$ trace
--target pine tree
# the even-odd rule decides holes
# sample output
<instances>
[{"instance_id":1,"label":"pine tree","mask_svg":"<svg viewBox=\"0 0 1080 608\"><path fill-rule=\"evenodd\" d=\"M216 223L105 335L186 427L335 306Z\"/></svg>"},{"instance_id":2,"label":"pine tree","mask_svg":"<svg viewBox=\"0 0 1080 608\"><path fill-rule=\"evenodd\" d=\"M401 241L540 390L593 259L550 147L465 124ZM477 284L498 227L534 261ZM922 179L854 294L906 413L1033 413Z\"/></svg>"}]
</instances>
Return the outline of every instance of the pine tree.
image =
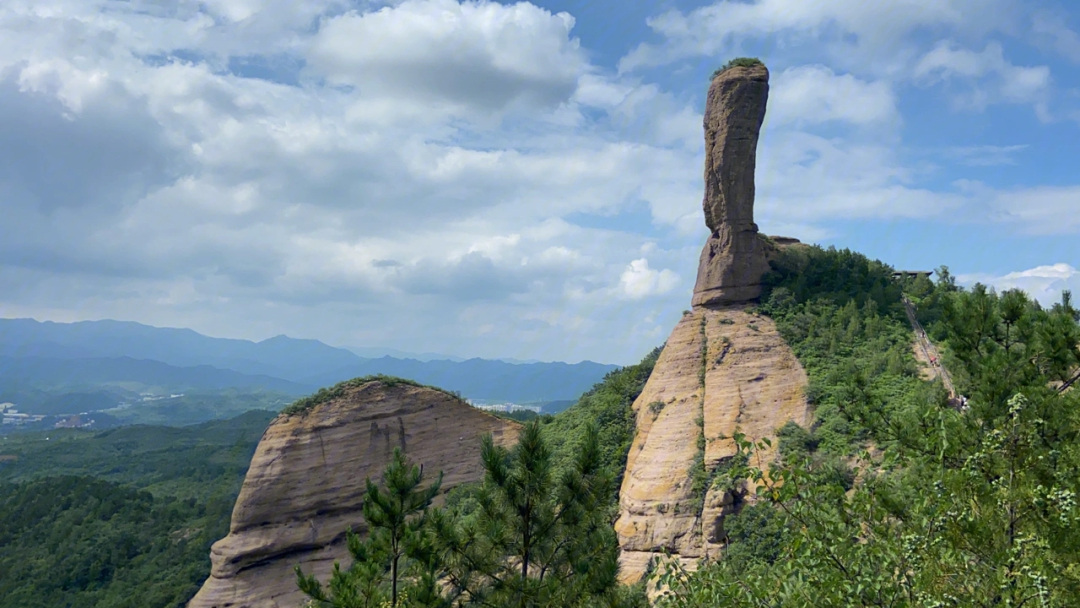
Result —
<instances>
[{"instance_id":1,"label":"pine tree","mask_svg":"<svg viewBox=\"0 0 1080 608\"><path fill-rule=\"evenodd\" d=\"M349 551L353 558L353 566L344 572L336 562L329 584L329 595L314 576L305 576L298 565L296 569L299 588L314 601L315 605L336 608L372 608L388 602L391 608L398 607L406 562L417 567L412 583L415 589L409 604L442 606L441 598L431 598L437 579L432 570L434 566L432 549L423 532L428 508L441 487L442 472L434 483L425 488L421 487L423 474L420 466L411 464L400 449L396 449L384 472L381 488L368 477L363 512L370 531L368 537L362 540L350 530L347 536Z\"/></svg>"},{"instance_id":2,"label":"pine tree","mask_svg":"<svg viewBox=\"0 0 1080 608\"><path fill-rule=\"evenodd\" d=\"M622 601L616 576L618 569L618 547L611 524L613 515L605 506L614 490L611 473L603 469L596 427L589 425L572 467L556 478L551 453L542 436L540 424L536 420L526 425L513 451L495 445L490 436L484 437L481 450L486 480L476 495L480 508L475 517L460 520L441 512L432 518L436 541L440 548L452 597L463 605L532 608L617 605Z\"/></svg>"},{"instance_id":3,"label":"pine tree","mask_svg":"<svg viewBox=\"0 0 1080 608\"><path fill-rule=\"evenodd\" d=\"M1063 371L1080 363L1073 353L1080 338L1080 327L1064 305L1046 311L1018 290L999 294L980 285L967 292L947 283L938 287L942 309L940 332L959 391L973 399L970 411L958 411L927 390L897 396L871 386L866 399L851 391L841 400L843 413L853 426L864 430L883 454L875 457L868 450L859 456L861 471L855 487L815 473L812 458L785 458L765 476L759 469L741 472L761 483L754 515L776 533L765 539L775 560L749 560L744 550L690 574L675 564L660 569L660 581L671 586L661 608L701 608L715 606L962 606L966 607L1019 606L1066 607L1080 605L1080 449L1080 392L1057 388ZM743 440L739 449L749 451L756 448Z\"/></svg>"}]
</instances>

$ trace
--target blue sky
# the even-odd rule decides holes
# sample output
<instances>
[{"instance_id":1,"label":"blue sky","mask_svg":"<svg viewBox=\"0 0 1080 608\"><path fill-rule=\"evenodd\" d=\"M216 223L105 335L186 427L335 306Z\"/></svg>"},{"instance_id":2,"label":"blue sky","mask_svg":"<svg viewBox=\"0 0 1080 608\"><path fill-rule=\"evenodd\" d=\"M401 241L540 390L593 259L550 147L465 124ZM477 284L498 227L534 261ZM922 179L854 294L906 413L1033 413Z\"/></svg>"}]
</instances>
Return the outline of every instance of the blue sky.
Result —
<instances>
[{"instance_id":1,"label":"blue sky","mask_svg":"<svg viewBox=\"0 0 1080 608\"><path fill-rule=\"evenodd\" d=\"M291 0L6 0L0 14L0 316L61 320L114 318L256 340L282 334L344 344L486 357L630 363L663 341L690 299L699 251L707 235L701 210L703 151L701 116L709 73L732 56L759 56L771 70L771 96L758 153L756 220L764 232L854 249L908 270L947 266L964 281L1023 288L1048 303L1080 282L1080 10L1075 3L1025 0L757 0L741 2L511 2Z\"/></svg>"}]
</instances>

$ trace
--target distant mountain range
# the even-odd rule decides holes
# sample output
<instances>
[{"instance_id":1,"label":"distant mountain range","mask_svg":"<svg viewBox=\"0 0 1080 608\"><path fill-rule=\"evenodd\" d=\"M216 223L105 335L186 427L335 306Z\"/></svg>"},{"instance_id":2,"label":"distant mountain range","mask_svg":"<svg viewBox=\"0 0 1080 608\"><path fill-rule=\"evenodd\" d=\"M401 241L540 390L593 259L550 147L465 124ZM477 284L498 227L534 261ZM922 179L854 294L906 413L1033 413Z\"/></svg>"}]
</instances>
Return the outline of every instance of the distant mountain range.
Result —
<instances>
[{"instance_id":1,"label":"distant mountain range","mask_svg":"<svg viewBox=\"0 0 1080 608\"><path fill-rule=\"evenodd\" d=\"M579 363L515 363L499 360L467 359L439 359L433 352L414 355L390 349L333 347L316 340L290 338L282 335L258 342L208 337L189 329L159 328L132 322L107 320L70 323L41 322L31 319L0 319L0 400L36 395L35 401L65 393L95 395L94 402L104 399L104 395L152 390L157 392L224 389L263 390L299 396L353 377L380 373L404 377L461 393L466 398L488 401L530 402L574 400L616 367L587 361ZM398 353L403 356L364 357L360 354Z\"/></svg>"},{"instance_id":2,"label":"distant mountain range","mask_svg":"<svg viewBox=\"0 0 1080 608\"><path fill-rule=\"evenodd\" d=\"M381 347L355 347L346 345L341 347L363 358L378 359L376 358L390 357L398 359L412 359L420 361L425 361L441 360L459 362L467 360L466 358L443 354L426 352L417 353ZM542 361L532 359L528 360L523 360L511 358L499 358L493 360L516 364L524 364L541 363Z\"/></svg>"}]
</instances>

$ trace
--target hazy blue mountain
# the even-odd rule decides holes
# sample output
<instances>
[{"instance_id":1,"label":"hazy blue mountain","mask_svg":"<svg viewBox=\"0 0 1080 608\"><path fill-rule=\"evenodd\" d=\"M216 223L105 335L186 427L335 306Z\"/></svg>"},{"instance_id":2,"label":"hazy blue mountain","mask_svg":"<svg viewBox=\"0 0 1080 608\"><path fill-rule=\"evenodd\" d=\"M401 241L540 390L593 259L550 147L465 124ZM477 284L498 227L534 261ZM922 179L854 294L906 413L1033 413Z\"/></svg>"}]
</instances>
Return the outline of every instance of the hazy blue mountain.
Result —
<instances>
[{"instance_id":1,"label":"hazy blue mountain","mask_svg":"<svg viewBox=\"0 0 1080 608\"><path fill-rule=\"evenodd\" d=\"M498 360L442 358L436 353L418 353L415 358L392 357L364 358L356 353L408 352L382 348L336 348L316 340L292 338L282 335L258 342L208 337L190 329L158 328L137 323L107 320L72 323L39 322L31 319L0 319L0 398L44 412L92 411L96 407L124 398L119 391L160 393L233 389L240 391L266 391L299 396L350 378L378 373L399 376L459 392L466 398L489 401L528 402L574 400L616 367L587 361L576 364L554 363L514 363Z\"/></svg>"},{"instance_id":2,"label":"hazy blue mountain","mask_svg":"<svg viewBox=\"0 0 1080 608\"><path fill-rule=\"evenodd\" d=\"M570 399L566 400L559 400L540 403L541 409L541 413L548 414L556 414L566 410L571 406L577 403L577 399Z\"/></svg>"},{"instance_id":3,"label":"hazy blue mountain","mask_svg":"<svg viewBox=\"0 0 1080 608\"><path fill-rule=\"evenodd\" d=\"M418 353L383 347L356 347L347 345L341 347L365 359L376 359L386 357L398 359L412 359L423 362L442 360L457 362L467 361L465 357L429 352L422 352ZM524 360L510 358L498 358L493 360L514 364L522 364L543 363L534 359Z\"/></svg>"},{"instance_id":4,"label":"hazy blue mountain","mask_svg":"<svg viewBox=\"0 0 1080 608\"><path fill-rule=\"evenodd\" d=\"M422 361L384 357L362 361L357 364L314 375L305 379L304 383L326 386L354 377L379 373L403 377L457 392L468 398L492 401L509 401L518 403L577 399L580 395L602 379L605 374L618 367L586 361L577 364L557 363L513 364L495 360L471 359L459 362L447 361Z\"/></svg>"},{"instance_id":5,"label":"hazy blue mountain","mask_svg":"<svg viewBox=\"0 0 1080 608\"><path fill-rule=\"evenodd\" d=\"M360 357L344 349L333 347L316 340L306 340L277 336L260 342L209 337L189 329L159 328L132 322L107 320L70 323L41 322L31 319L0 319L0 356L17 357L41 357L67 359L129 357L135 359L148 359L180 367L189 367L205 365L246 374L271 376L295 382L324 370L333 369L360 362Z\"/></svg>"},{"instance_id":6,"label":"hazy blue mountain","mask_svg":"<svg viewBox=\"0 0 1080 608\"><path fill-rule=\"evenodd\" d=\"M214 389L235 388L268 389L298 395L309 393L315 387L264 375L248 375L204 365L188 367L173 366L157 361L127 357L68 359L33 357L19 358L0 356L0 384L11 390L39 389L51 392L82 392L89 388L110 385L140 385L144 387L157 387L165 391L181 391L189 389Z\"/></svg>"},{"instance_id":7,"label":"hazy blue mountain","mask_svg":"<svg viewBox=\"0 0 1080 608\"><path fill-rule=\"evenodd\" d=\"M390 357L400 359L412 359L424 362L436 360L445 360L459 362L466 358L443 354L427 352L418 353L389 348L379 347L365 347L341 346L345 349L362 358L371 359L386 357Z\"/></svg>"}]
</instances>

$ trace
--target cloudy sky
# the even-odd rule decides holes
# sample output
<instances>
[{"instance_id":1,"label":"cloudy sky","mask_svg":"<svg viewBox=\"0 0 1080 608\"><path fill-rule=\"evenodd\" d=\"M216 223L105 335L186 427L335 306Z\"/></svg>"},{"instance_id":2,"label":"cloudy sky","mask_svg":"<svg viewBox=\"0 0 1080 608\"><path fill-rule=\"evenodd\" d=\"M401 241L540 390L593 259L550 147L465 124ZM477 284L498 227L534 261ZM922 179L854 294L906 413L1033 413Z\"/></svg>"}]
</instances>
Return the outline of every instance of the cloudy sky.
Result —
<instances>
[{"instance_id":1,"label":"cloudy sky","mask_svg":"<svg viewBox=\"0 0 1080 608\"><path fill-rule=\"evenodd\" d=\"M964 280L1023 287L1048 302L1080 282L1080 11L1073 0L763 0L713 2L592 0L362 2L345 0L1 0L0 13L0 316L62 321L114 318L256 340L282 334L342 344L487 357L630 363L664 340L690 299L699 251L707 235L701 210L703 153L701 114L711 70L733 56L760 56L771 69L771 96L758 156L757 222L765 232L852 248L907 270L948 266Z\"/></svg>"}]
</instances>

